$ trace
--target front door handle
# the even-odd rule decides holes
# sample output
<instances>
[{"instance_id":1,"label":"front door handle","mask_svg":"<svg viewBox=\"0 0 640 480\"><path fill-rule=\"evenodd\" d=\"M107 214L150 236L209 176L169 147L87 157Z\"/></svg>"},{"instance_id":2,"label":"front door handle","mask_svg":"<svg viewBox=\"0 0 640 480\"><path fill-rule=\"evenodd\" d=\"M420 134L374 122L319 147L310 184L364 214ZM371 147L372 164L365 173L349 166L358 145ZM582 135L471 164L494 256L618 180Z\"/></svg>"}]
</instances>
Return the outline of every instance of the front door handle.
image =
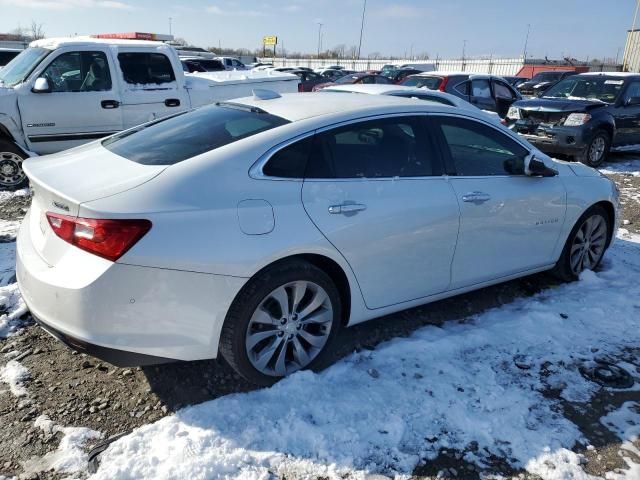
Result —
<instances>
[{"instance_id":1,"label":"front door handle","mask_svg":"<svg viewBox=\"0 0 640 480\"><path fill-rule=\"evenodd\" d=\"M482 192L475 191L466 194L462 196L462 200L465 202L480 204L485 202L491 199L491 197L489 194Z\"/></svg>"},{"instance_id":2,"label":"front door handle","mask_svg":"<svg viewBox=\"0 0 640 480\"><path fill-rule=\"evenodd\" d=\"M330 214L351 214L356 213L360 211L366 210L366 205L362 204L350 203L344 203L344 204L329 206L328 210Z\"/></svg>"},{"instance_id":3,"label":"front door handle","mask_svg":"<svg viewBox=\"0 0 640 480\"><path fill-rule=\"evenodd\" d=\"M180 106L180 101L179 99L171 98L170 99L166 99L165 102L164 102L167 107L175 107Z\"/></svg>"},{"instance_id":4,"label":"front door handle","mask_svg":"<svg viewBox=\"0 0 640 480\"><path fill-rule=\"evenodd\" d=\"M101 107L104 109L114 109L119 107L120 104L121 103L115 100L104 100L102 101L101 102Z\"/></svg>"}]
</instances>

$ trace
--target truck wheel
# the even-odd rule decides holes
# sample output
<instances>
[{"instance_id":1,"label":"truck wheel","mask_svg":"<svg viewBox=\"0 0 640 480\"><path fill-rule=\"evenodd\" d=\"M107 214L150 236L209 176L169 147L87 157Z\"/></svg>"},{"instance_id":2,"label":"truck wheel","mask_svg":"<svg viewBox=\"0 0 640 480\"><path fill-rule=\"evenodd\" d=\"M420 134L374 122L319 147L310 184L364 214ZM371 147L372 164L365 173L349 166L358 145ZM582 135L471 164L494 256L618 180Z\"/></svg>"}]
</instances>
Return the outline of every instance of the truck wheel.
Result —
<instances>
[{"instance_id":1,"label":"truck wheel","mask_svg":"<svg viewBox=\"0 0 640 480\"><path fill-rule=\"evenodd\" d=\"M28 179L25 174L22 168L22 161L28 157L22 150L13 143L6 140L0 139L0 190L17 190L26 187L28 183Z\"/></svg>"},{"instance_id":2,"label":"truck wheel","mask_svg":"<svg viewBox=\"0 0 640 480\"><path fill-rule=\"evenodd\" d=\"M597 130L584 152L579 156L579 160L583 163L594 168L599 167L607 157L610 149L611 141L609 133L604 130Z\"/></svg>"}]
</instances>

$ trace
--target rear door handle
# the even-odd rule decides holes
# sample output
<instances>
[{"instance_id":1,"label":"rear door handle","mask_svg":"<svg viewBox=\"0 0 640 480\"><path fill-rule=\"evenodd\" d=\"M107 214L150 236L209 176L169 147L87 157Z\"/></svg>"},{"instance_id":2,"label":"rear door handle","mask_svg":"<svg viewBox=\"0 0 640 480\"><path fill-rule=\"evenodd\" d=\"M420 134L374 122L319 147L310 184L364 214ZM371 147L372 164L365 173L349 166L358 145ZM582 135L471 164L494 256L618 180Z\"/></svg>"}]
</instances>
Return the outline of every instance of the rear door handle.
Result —
<instances>
[{"instance_id":1,"label":"rear door handle","mask_svg":"<svg viewBox=\"0 0 640 480\"><path fill-rule=\"evenodd\" d=\"M101 107L104 109L114 109L119 107L120 104L121 103L115 100L104 100L102 101L101 102Z\"/></svg>"},{"instance_id":2,"label":"rear door handle","mask_svg":"<svg viewBox=\"0 0 640 480\"><path fill-rule=\"evenodd\" d=\"M349 204L344 204L329 206L328 210L330 214L345 214L356 213L360 211L366 210L366 205L362 204L351 203Z\"/></svg>"},{"instance_id":3,"label":"rear door handle","mask_svg":"<svg viewBox=\"0 0 640 480\"><path fill-rule=\"evenodd\" d=\"M478 204L483 203L491 199L491 197L489 194L482 192L475 191L466 194L462 196L462 201L466 202Z\"/></svg>"},{"instance_id":4,"label":"rear door handle","mask_svg":"<svg viewBox=\"0 0 640 480\"><path fill-rule=\"evenodd\" d=\"M180 101L179 99L175 99L169 98L171 99L166 99L165 102L164 102L167 107L175 107L180 106Z\"/></svg>"}]
</instances>

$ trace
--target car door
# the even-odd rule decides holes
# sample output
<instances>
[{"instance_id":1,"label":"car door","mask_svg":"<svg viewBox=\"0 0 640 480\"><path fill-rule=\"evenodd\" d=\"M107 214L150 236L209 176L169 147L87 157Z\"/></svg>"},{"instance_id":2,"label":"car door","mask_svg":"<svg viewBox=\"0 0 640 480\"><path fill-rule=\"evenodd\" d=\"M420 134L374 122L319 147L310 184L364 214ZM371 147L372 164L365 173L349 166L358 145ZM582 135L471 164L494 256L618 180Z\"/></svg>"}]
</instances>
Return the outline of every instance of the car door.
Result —
<instances>
[{"instance_id":1,"label":"car door","mask_svg":"<svg viewBox=\"0 0 640 480\"><path fill-rule=\"evenodd\" d=\"M115 72L108 53L94 46L89 50L76 49L53 55L40 71L33 75L30 81L34 83L37 78L46 78L50 91L36 93L30 89L23 90L18 98L18 103L22 124L30 150L42 154L54 153L119 131L123 129L122 112L119 107L121 98L113 80Z\"/></svg>"},{"instance_id":2,"label":"car door","mask_svg":"<svg viewBox=\"0 0 640 480\"><path fill-rule=\"evenodd\" d=\"M417 116L396 116L355 122L318 133L303 183L302 198L306 211L316 226L344 257L353 270L368 307L374 309L423 297L448 290L450 281L450 269L457 238L459 214L456 198L450 184L442 175L440 158L423 128L422 118Z\"/></svg>"},{"instance_id":3,"label":"car door","mask_svg":"<svg viewBox=\"0 0 640 480\"><path fill-rule=\"evenodd\" d=\"M620 100L615 106L610 107L613 115L616 126L616 135L613 141L614 145L636 144L640 144L640 103L636 103L640 97L640 81L636 80L629 83ZM605 80L605 82L611 82L610 85L614 85L614 82L622 82L622 80L617 79Z\"/></svg>"},{"instance_id":4,"label":"car door","mask_svg":"<svg viewBox=\"0 0 640 480\"><path fill-rule=\"evenodd\" d=\"M122 85L122 111L124 128L128 128L191 108L183 83L183 76L176 78L175 72L180 65L174 65L169 57L163 53L158 51L148 52L134 51L122 48L117 55Z\"/></svg>"},{"instance_id":5,"label":"car door","mask_svg":"<svg viewBox=\"0 0 640 480\"><path fill-rule=\"evenodd\" d=\"M471 79L470 103L483 110L496 111L495 101L493 98L489 79Z\"/></svg>"},{"instance_id":6,"label":"car door","mask_svg":"<svg viewBox=\"0 0 640 480\"><path fill-rule=\"evenodd\" d=\"M481 121L457 116L431 116L434 133L439 137L450 178L461 212L461 221L456 251L452 265L452 289L457 289L553 264L557 259L553 255L564 220L566 205L565 187L559 177L534 177L524 175L524 161L530 150L497 127Z\"/></svg>"},{"instance_id":7,"label":"car door","mask_svg":"<svg viewBox=\"0 0 640 480\"><path fill-rule=\"evenodd\" d=\"M500 80L492 79L492 88L495 99L496 111L500 117L504 118L507 115L510 105L516 101L517 97L515 93L509 85Z\"/></svg>"}]
</instances>

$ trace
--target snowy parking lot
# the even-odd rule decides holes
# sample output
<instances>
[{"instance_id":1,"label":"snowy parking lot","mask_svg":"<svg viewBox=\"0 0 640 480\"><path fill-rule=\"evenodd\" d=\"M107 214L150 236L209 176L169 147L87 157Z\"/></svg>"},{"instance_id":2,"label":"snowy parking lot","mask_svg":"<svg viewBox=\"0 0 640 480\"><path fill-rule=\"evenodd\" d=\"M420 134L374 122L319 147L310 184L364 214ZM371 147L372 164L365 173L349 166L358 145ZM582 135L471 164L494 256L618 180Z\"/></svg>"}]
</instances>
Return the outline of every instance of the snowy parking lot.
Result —
<instances>
[{"instance_id":1,"label":"snowy parking lot","mask_svg":"<svg viewBox=\"0 0 640 480\"><path fill-rule=\"evenodd\" d=\"M28 478L160 479L181 478L370 478L374 475L397 477L591 479L640 480L640 160L635 152L616 153L602 171L613 178L620 188L623 204L621 229L599 272L585 272L577 283L559 284L543 273L372 321L345 331L333 365L320 372L301 371L267 389L255 389L243 381L220 360L140 369L120 369L66 349L32 323L14 282L15 233L29 200L28 191L0 195L0 425L0 476ZM89 448L116 434L125 434L89 465Z\"/></svg>"}]
</instances>

